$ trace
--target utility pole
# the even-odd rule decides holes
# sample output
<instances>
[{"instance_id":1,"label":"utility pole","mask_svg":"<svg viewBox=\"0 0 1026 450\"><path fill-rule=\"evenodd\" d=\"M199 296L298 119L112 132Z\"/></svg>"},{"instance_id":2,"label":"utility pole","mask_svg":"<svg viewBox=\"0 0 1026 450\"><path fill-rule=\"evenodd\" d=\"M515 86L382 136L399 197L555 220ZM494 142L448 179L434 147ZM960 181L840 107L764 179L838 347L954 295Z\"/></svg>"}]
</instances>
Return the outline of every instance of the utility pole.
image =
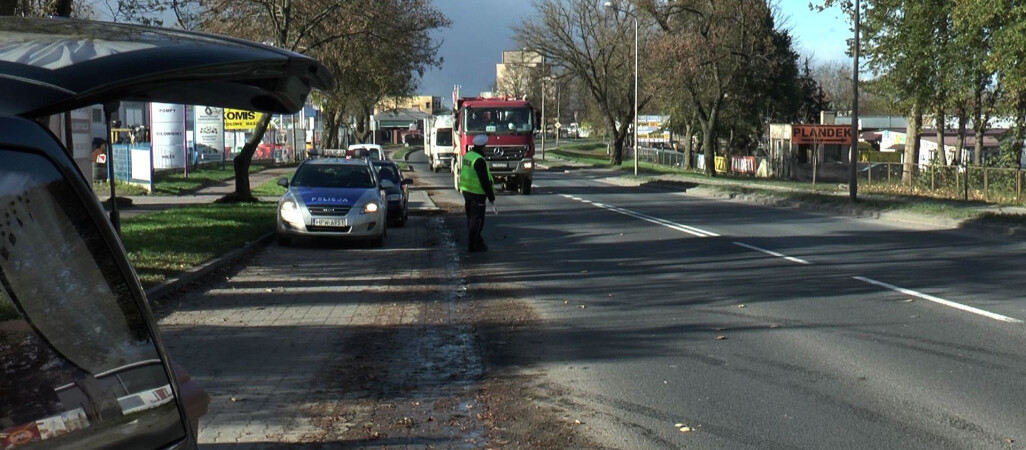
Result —
<instances>
[{"instance_id":1,"label":"utility pole","mask_svg":"<svg viewBox=\"0 0 1026 450\"><path fill-rule=\"evenodd\" d=\"M854 7L854 29L853 70L853 95L852 118L852 139L850 155L850 174L849 191L850 201L854 203L858 201L857 196L857 179L858 153L858 131L859 109L859 65L860 35L860 9L859 0L855 0Z\"/></svg>"}]
</instances>

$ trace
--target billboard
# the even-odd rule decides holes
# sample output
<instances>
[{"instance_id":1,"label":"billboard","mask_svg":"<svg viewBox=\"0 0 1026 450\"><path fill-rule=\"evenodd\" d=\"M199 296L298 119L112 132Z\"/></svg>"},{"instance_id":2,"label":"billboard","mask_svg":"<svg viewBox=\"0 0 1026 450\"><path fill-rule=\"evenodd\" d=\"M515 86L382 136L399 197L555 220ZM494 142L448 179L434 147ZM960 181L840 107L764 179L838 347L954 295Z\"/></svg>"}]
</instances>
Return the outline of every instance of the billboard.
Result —
<instances>
[{"instance_id":1,"label":"billboard","mask_svg":"<svg viewBox=\"0 0 1026 450\"><path fill-rule=\"evenodd\" d=\"M185 168L186 154L185 105L158 103L151 103L151 144L154 169L164 169Z\"/></svg>"},{"instance_id":2,"label":"billboard","mask_svg":"<svg viewBox=\"0 0 1026 450\"><path fill-rule=\"evenodd\" d=\"M250 130L255 128L260 118L260 114L256 112L243 110L224 108L224 126L225 130Z\"/></svg>"},{"instance_id":3,"label":"billboard","mask_svg":"<svg viewBox=\"0 0 1026 450\"><path fill-rule=\"evenodd\" d=\"M792 143L799 144L851 145L852 141L852 128L848 126L820 125L792 125Z\"/></svg>"}]
</instances>

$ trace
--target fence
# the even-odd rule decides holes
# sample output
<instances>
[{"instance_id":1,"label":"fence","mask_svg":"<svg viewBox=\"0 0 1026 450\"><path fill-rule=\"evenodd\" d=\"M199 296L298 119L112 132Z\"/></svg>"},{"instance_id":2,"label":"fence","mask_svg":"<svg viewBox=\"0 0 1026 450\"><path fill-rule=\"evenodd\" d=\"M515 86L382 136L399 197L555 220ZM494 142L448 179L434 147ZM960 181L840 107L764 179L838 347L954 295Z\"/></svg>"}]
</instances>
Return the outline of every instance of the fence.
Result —
<instances>
[{"instance_id":1,"label":"fence","mask_svg":"<svg viewBox=\"0 0 1026 450\"><path fill-rule=\"evenodd\" d=\"M904 174L904 164L892 162L860 162L856 170L860 191L897 194L949 199L955 199L1019 205L1024 203L1024 175L1021 169L983 167L968 167L933 165L916 165L908 175ZM676 151L641 147L638 154L639 161L671 167L684 167L684 154ZM758 167L758 161L752 157L733 157L727 166L730 173L751 174L753 166ZM700 170L704 159L699 155L694 155L696 160L692 166ZM629 157L633 160L633 149L625 148ZM903 181L903 176L907 176L908 182Z\"/></svg>"},{"instance_id":2,"label":"fence","mask_svg":"<svg viewBox=\"0 0 1026 450\"><path fill-rule=\"evenodd\" d=\"M968 167L933 165L916 165L910 173L906 174L904 165L897 163L860 163L858 173L860 189L875 192L895 193L953 199L964 199L1006 204L1021 204L1023 200L1023 174L1021 169L983 167ZM903 181L904 176L909 182Z\"/></svg>"}]
</instances>

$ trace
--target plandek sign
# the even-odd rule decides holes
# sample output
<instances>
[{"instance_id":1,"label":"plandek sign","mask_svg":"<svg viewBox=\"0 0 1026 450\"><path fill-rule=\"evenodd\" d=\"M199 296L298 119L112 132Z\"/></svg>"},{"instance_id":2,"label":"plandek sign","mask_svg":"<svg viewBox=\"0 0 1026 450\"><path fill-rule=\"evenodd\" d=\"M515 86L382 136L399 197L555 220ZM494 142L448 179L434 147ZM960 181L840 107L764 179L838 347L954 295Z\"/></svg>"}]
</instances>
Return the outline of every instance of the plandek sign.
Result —
<instances>
[{"instance_id":1,"label":"plandek sign","mask_svg":"<svg viewBox=\"0 0 1026 450\"><path fill-rule=\"evenodd\" d=\"M799 144L850 145L852 142L852 128L848 126L820 125L792 125L792 143Z\"/></svg>"}]
</instances>

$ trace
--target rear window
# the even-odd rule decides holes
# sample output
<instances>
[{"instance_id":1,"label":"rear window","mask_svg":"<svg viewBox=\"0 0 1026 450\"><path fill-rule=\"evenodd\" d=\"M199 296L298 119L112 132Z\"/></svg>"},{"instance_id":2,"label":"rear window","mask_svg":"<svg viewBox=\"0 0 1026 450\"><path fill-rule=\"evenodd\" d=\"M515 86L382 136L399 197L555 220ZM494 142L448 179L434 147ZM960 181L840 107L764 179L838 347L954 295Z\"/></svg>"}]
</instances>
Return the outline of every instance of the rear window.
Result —
<instances>
[{"instance_id":1,"label":"rear window","mask_svg":"<svg viewBox=\"0 0 1026 450\"><path fill-rule=\"evenodd\" d=\"M306 164L299 168L293 178L292 185L299 187L338 188L374 188L376 184L369 167L361 165L346 165Z\"/></svg>"},{"instance_id":2,"label":"rear window","mask_svg":"<svg viewBox=\"0 0 1026 450\"><path fill-rule=\"evenodd\" d=\"M169 381L140 305L128 279L70 183L63 179L59 171L44 156L0 148L0 267L0 448L41 448L162 447L186 437Z\"/></svg>"}]
</instances>

